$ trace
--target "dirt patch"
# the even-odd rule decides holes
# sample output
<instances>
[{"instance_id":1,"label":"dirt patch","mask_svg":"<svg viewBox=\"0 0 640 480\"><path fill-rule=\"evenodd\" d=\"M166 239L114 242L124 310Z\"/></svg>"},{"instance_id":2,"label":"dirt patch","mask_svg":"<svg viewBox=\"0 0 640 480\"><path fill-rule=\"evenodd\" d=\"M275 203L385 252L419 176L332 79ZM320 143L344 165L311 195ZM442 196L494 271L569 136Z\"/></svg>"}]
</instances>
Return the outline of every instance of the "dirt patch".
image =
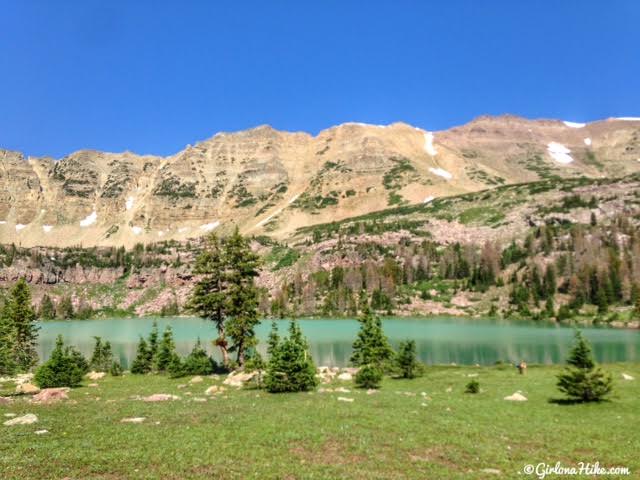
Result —
<instances>
[{"instance_id":1,"label":"dirt patch","mask_svg":"<svg viewBox=\"0 0 640 480\"><path fill-rule=\"evenodd\" d=\"M349 447L334 439L327 439L324 443L317 447L306 445L297 445L290 448L290 452L298 458L302 462L320 465L348 465L360 463L364 460L363 456L354 454L349 451Z\"/></svg>"}]
</instances>

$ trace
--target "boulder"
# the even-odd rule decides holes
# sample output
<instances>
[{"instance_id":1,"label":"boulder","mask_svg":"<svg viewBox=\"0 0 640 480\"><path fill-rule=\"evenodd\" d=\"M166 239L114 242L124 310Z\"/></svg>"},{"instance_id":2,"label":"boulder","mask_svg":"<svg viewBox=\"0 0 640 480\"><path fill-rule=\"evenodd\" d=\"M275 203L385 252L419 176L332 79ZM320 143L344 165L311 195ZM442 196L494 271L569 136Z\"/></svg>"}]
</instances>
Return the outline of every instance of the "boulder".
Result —
<instances>
[{"instance_id":1,"label":"boulder","mask_svg":"<svg viewBox=\"0 0 640 480\"><path fill-rule=\"evenodd\" d=\"M504 400L511 401L527 401L527 398L520 393L521 392L517 392L509 396L504 397Z\"/></svg>"},{"instance_id":2,"label":"boulder","mask_svg":"<svg viewBox=\"0 0 640 480\"><path fill-rule=\"evenodd\" d=\"M69 391L69 388L61 387L63 388L47 388L42 390L37 394L32 397L32 402L36 403L47 404L55 403L64 400L68 400L67 392Z\"/></svg>"},{"instance_id":3,"label":"boulder","mask_svg":"<svg viewBox=\"0 0 640 480\"><path fill-rule=\"evenodd\" d=\"M178 396L170 394L155 394L145 397L141 399L146 402L153 402L172 401L181 399Z\"/></svg>"},{"instance_id":4,"label":"boulder","mask_svg":"<svg viewBox=\"0 0 640 480\"><path fill-rule=\"evenodd\" d=\"M210 387L205 391L206 396L207 395L215 395L223 393L226 389L227 388L220 386L214 385Z\"/></svg>"},{"instance_id":5,"label":"boulder","mask_svg":"<svg viewBox=\"0 0 640 480\"><path fill-rule=\"evenodd\" d=\"M257 371L249 372L245 372L239 371L241 372L231 372L223 382L223 384L230 386L237 387L242 387L244 383L250 380L259 373Z\"/></svg>"},{"instance_id":6,"label":"boulder","mask_svg":"<svg viewBox=\"0 0 640 480\"><path fill-rule=\"evenodd\" d=\"M92 371L88 373L87 372L86 377L93 381L99 380L104 378L106 375L106 373L104 372L98 372Z\"/></svg>"},{"instance_id":7,"label":"boulder","mask_svg":"<svg viewBox=\"0 0 640 480\"><path fill-rule=\"evenodd\" d=\"M41 435L50 433L47 431L49 430L44 429L42 430L38 430L34 432L37 435Z\"/></svg>"},{"instance_id":8,"label":"boulder","mask_svg":"<svg viewBox=\"0 0 640 480\"><path fill-rule=\"evenodd\" d=\"M132 417L128 418L123 418L121 421L121 423L132 423L137 424L142 423L144 422L146 418L144 417Z\"/></svg>"},{"instance_id":9,"label":"boulder","mask_svg":"<svg viewBox=\"0 0 640 480\"><path fill-rule=\"evenodd\" d=\"M202 397L194 397L193 400L195 402L202 403L207 402L207 399Z\"/></svg>"},{"instance_id":10,"label":"boulder","mask_svg":"<svg viewBox=\"0 0 640 480\"><path fill-rule=\"evenodd\" d=\"M480 471L483 473L492 474L496 475L500 475L502 473L501 470L493 468L485 468Z\"/></svg>"},{"instance_id":11,"label":"boulder","mask_svg":"<svg viewBox=\"0 0 640 480\"><path fill-rule=\"evenodd\" d=\"M634 380L634 377L628 374L624 373L622 373L622 378L625 380Z\"/></svg>"},{"instance_id":12,"label":"boulder","mask_svg":"<svg viewBox=\"0 0 640 480\"><path fill-rule=\"evenodd\" d=\"M354 399L353 398L341 397L337 397L337 400L340 401L350 403L354 401Z\"/></svg>"},{"instance_id":13,"label":"boulder","mask_svg":"<svg viewBox=\"0 0 640 480\"><path fill-rule=\"evenodd\" d=\"M16 389L16 393L21 394L25 394L32 395L37 393L41 390L36 386L30 383L21 383L17 385Z\"/></svg>"},{"instance_id":14,"label":"boulder","mask_svg":"<svg viewBox=\"0 0 640 480\"><path fill-rule=\"evenodd\" d=\"M340 373L337 378L342 381L351 381L353 378L352 374L348 372L342 372L344 373Z\"/></svg>"},{"instance_id":15,"label":"boulder","mask_svg":"<svg viewBox=\"0 0 640 480\"><path fill-rule=\"evenodd\" d=\"M12 403L12 399L8 397L1 397L0 395L0 405L7 405L11 403Z\"/></svg>"},{"instance_id":16,"label":"boulder","mask_svg":"<svg viewBox=\"0 0 640 480\"><path fill-rule=\"evenodd\" d=\"M344 393L350 393L350 390L343 387L339 387L334 390L335 392Z\"/></svg>"},{"instance_id":17,"label":"boulder","mask_svg":"<svg viewBox=\"0 0 640 480\"><path fill-rule=\"evenodd\" d=\"M33 414L25 414L25 415L8 420L4 422L4 426L22 425L26 425L35 423L38 421L38 417Z\"/></svg>"},{"instance_id":18,"label":"boulder","mask_svg":"<svg viewBox=\"0 0 640 480\"><path fill-rule=\"evenodd\" d=\"M188 382L192 384L196 383L200 383L203 382L203 378L200 376L195 376Z\"/></svg>"}]
</instances>

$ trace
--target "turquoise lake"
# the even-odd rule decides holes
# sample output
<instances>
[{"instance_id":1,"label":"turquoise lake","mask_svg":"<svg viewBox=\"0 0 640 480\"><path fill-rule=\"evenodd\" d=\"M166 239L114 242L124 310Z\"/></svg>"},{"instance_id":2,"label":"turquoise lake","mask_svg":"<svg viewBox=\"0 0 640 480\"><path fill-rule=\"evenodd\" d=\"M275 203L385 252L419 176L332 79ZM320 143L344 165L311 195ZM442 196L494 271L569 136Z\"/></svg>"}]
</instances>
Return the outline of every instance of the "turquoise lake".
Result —
<instances>
[{"instance_id":1,"label":"turquoise lake","mask_svg":"<svg viewBox=\"0 0 640 480\"><path fill-rule=\"evenodd\" d=\"M497 361L514 363L523 359L529 363L563 363L572 342L573 328L543 323L497 321L443 317L425 319L389 318L383 320L384 330L394 347L404 339L415 339L420 359L428 364L493 364ZM139 336L147 336L155 319L161 331L167 324L172 326L178 351L184 355L190 351L198 336L217 359L217 352L210 343L215 336L214 324L198 318L170 317L153 319L144 317L43 322L40 326L39 354L41 359L48 358L58 334L62 334L66 342L76 346L88 357L91 353L95 335L111 342L115 354L124 366L128 366L134 357ZM352 343L360 326L355 319L299 319L300 326L310 342L311 351L317 365L344 366L348 364ZM640 330L601 328L583 328L585 335L592 344L598 362L640 361ZM263 351L271 322L266 320L256 329L260 341L259 350ZM281 334L287 330L288 320L277 320Z\"/></svg>"}]
</instances>

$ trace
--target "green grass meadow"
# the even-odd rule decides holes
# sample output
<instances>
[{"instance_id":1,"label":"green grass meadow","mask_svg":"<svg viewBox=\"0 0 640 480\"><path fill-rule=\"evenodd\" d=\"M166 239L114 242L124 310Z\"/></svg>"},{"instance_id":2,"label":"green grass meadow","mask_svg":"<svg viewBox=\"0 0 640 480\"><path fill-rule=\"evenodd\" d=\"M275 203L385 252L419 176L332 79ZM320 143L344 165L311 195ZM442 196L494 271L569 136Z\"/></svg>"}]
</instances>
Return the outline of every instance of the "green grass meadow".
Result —
<instances>
[{"instance_id":1,"label":"green grass meadow","mask_svg":"<svg viewBox=\"0 0 640 480\"><path fill-rule=\"evenodd\" d=\"M606 403L561 405L548 401L552 398L561 398L554 385L560 366L530 367L525 375L519 375L514 367L429 367L425 376L412 380L385 379L380 391L372 394L353 388L352 382L335 382L322 388L349 388L349 393L327 393L269 394L261 390L229 388L223 395L205 397L204 392L212 384L221 384L223 377L179 388L190 379L172 379L162 376L142 376L106 377L97 386L72 389L69 401L51 405L37 405L17 396L10 405L0 405L0 419L4 422L6 413L36 413L39 423L21 426L0 426L0 477L4 479L336 479L446 479L537 478L520 473L526 464L549 463L576 466L578 462L600 462L601 466L627 466L632 472L627 478L640 478L640 364L615 364L604 367L614 374L614 393ZM149 404L131 397L166 392L180 396L180 400ZM474 378L480 382L480 394L464 394L466 384ZM519 390L529 399L525 402L510 402L502 399ZM125 417L146 417L143 424L120 423ZM635 376L635 380L622 380L622 372ZM338 397L353 398L353 403L338 401ZM44 429L50 433L36 436L35 431ZM5 384L5 394L14 385ZM193 400L207 397L206 403Z\"/></svg>"}]
</instances>

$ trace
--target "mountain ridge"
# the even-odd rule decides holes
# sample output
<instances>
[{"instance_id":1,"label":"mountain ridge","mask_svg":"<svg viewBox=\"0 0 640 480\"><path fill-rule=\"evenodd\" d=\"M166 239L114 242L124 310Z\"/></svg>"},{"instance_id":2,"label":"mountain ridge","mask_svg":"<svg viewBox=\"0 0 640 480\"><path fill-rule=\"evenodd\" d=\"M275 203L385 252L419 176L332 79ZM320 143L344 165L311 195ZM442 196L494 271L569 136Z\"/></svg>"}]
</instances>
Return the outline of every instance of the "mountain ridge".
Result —
<instances>
[{"instance_id":1,"label":"mountain ridge","mask_svg":"<svg viewBox=\"0 0 640 480\"><path fill-rule=\"evenodd\" d=\"M19 152L0 149L0 243L16 243L24 246L115 245L129 246L166 239L186 240L217 229L225 231L237 224L244 233L268 233L277 238L285 238L301 226L342 219L398 205L427 202L433 199L502 185L543 179L585 176L591 178L618 177L640 171L640 119L610 119L583 124L546 119L532 120L512 115L482 116L450 129L432 132L401 122L381 126L350 122L324 129L314 136L308 133L280 131L266 124L236 132L219 132L170 156L78 150L56 161L50 157L26 157Z\"/></svg>"}]
</instances>

